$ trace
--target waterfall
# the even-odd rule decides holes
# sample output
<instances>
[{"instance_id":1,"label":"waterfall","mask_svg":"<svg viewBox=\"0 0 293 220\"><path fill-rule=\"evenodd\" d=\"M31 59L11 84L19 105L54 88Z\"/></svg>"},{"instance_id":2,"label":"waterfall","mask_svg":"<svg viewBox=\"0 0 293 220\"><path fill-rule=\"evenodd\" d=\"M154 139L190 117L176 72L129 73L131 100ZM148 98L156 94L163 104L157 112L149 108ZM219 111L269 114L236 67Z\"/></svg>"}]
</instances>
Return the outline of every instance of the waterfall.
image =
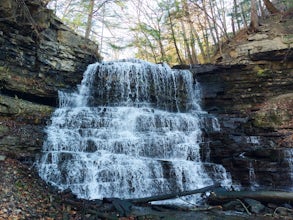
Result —
<instances>
[{"instance_id":1,"label":"waterfall","mask_svg":"<svg viewBox=\"0 0 293 220\"><path fill-rule=\"evenodd\" d=\"M248 166L249 172L249 181L251 190L256 190L259 186L259 184L257 182L254 168L253 163L253 161L250 161L249 164L249 168Z\"/></svg>"},{"instance_id":2,"label":"waterfall","mask_svg":"<svg viewBox=\"0 0 293 220\"><path fill-rule=\"evenodd\" d=\"M96 63L89 66L77 91L71 93L59 92L59 108L53 113L50 124L46 129L47 137L44 143L41 158L38 163L39 175L46 181L62 190L69 188L80 198L91 199L100 199L106 197L133 198L144 197L179 191L196 189L210 185L217 181L226 186L231 185L231 180L223 166L211 163L202 163L200 153L200 147L203 121L207 113L201 110L199 84L193 80L192 74L188 71L172 70L165 64L157 65L134 59L120 61ZM189 198L196 203L199 199L198 195ZM212 124L213 128L218 129L218 125Z\"/></svg>"},{"instance_id":3,"label":"waterfall","mask_svg":"<svg viewBox=\"0 0 293 220\"><path fill-rule=\"evenodd\" d=\"M289 168L289 177L291 182L293 182L293 149L291 148L287 148L289 149L284 149L283 153L284 155L284 159L287 163ZM291 185L290 190L293 190L293 186L292 187Z\"/></svg>"}]
</instances>

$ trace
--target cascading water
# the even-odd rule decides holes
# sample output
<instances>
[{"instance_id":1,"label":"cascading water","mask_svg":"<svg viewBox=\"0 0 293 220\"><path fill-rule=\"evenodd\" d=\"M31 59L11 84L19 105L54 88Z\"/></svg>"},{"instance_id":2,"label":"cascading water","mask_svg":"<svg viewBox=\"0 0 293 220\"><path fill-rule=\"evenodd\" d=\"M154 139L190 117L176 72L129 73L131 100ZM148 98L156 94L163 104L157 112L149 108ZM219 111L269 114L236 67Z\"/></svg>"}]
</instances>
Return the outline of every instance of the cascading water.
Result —
<instances>
[{"instance_id":1,"label":"cascading water","mask_svg":"<svg viewBox=\"0 0 293 220\"><path fill-rule=\"evenodd\" d=\"M259 184L257 182L254 168L253 163L253 161L250 161L249 164L249 178L250 186L251 190L256 190L259 186Z\"/></svg>"},{"instance_id":2,"label":"cascading water","mask_svg":"<svg viewBox=\"0 0 293 220\"><path fill-rule=\"evenodd\" d=\"M52 122L46 129L47 137L43 147L43 153L38 165L40 177L63 190L69 187L79 198L92 199L99 199L105 197L134 198L156 195L172 192L201 188L219 181L226 186L231 184L231 180L221 165L201 162L200 155L201 129L206 113L200 110L198 84L194 85L192 75L189 71L172 70L166 65L157 65L133 59L124 61L98 63L90 65L84 75L83 80L76 93L59 93L60 105L51 118Z\"/></svg>"},{"instance_id":3,"label":"cascading water","mask_svg":"<svg viewBox=\"0 0 293 220\"><path fill-rule=\"evenodd\" d=\"M284 149L284 153L283 151L284 156L284 160L288 163L289 169L289 177L292 183L293 181L293 149L289 148L290 149ZM290 190L293 190L293 186L292 187L291 185Z\"/></svg>"}]
</instances>

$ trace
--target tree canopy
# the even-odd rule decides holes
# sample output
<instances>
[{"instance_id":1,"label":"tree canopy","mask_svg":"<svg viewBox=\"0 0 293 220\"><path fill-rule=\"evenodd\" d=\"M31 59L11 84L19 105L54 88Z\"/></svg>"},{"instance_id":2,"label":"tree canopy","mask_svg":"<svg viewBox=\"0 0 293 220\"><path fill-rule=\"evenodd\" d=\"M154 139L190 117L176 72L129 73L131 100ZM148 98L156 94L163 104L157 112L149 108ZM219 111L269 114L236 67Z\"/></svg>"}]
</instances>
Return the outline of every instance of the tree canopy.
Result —
<instances>
[{"instance_id":1,"label":"tree canopy","mask_svg":"<svg viewBox=\"0 0 293 220\"><path fill-rule=\"evenodd\" d=\"M43 0L46 5L55 11L58 16L73 29L88 38L92 39L100 44L100 52L105 59L116 59L124 57L135 57L154 62L166 62L171 64L198 63L207 63L211 61L211 57L215 51L221 51L223 42L227 41L242 28L249 28L250 31L257 31L259 23L259 17L265 17L289 9L293 4L291 0L278 0L274 1L264 0L154 0L150 1L134 0Z\"/></svg>"}]
</instances>

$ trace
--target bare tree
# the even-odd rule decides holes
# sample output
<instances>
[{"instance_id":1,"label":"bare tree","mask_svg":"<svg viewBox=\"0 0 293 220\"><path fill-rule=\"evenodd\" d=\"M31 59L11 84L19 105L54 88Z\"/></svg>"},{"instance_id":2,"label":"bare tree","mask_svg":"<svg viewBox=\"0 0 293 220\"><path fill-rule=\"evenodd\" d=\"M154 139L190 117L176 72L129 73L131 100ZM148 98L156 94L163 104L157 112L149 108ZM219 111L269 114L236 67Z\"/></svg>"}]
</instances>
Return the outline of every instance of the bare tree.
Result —
<instances>
[{"instance_id":1,"label":"bare tree","mask_svg":"<svg viewBox=\"0 0 293 220\"><path fill-rule=\"evenodd\" d=\"M257 32L259 29L259 20L257 12L257 9L256 0L251 0L251 20L249 30L252 32Z\"/></svg>"},{"instance_id":2,"label":"bare tree","mask_svg":"<svg viewBox=\"0 0 293 220\"><path fill-rule=\"evenodd\" d=\"M185 0L182 1L183 5L183 9L185 14L186 20L189 26L190 32L191 30L191 35L196 39L198 47L199 47L204 63L207 59L207 58L204 47L203 42L201 40L197 30L196 29L192 20L190 11L189 6Z\"/></svg>"},{"instance_id":3,"label":"bare tree","mask_svg":"<svg viewBox=\"0 0 293 220\"><path fill-rule=\"evenodd\" d=\"M180 64L183 64L183 61L180 54L180 51L177 44L177 40L175 34L174 25L172 19L171 15L170 17L170 12L168 12L168 15L169 19L172 38L174 45L174 46L176 50L177 56Z\"/></svg>"},{"instance_id":4,"label":"bare tree","mask_svg":"<svg viewBox=\"0 0 293 220\"><path fill-rule=\"evenodd\" d=\"M276 14L280 13L280 10L277 9L270 1L271 0L263 0L264 3L268 11L272 14Z\"/></svg>"},{"instance_id":5,"label":"bare tree","mask_svg":"<svg viewBox=\"0 0 293 220\"><path fill-rule=\"evenodd\" d=\"M90 0L89 4L88 15L87 21L86 25L85 38L89 39L90 34L91 32L92 26L92 22L94 10L95 0Z\"/></svg>"}]
</instances>

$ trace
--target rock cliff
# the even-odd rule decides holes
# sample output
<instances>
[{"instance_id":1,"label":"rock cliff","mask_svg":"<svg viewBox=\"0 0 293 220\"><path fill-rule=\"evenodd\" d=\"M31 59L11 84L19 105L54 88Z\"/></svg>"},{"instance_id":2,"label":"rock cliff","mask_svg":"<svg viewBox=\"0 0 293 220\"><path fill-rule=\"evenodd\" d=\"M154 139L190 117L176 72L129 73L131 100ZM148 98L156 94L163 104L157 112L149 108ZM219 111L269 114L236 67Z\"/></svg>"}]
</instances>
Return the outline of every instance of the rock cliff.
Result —
<instances>
[{"instance_id":1,"label":"rock cliff","mask_svg":"<svg viewBox=\"0 0 293 220\"><path fill-rule=\"evenodd\" d=\"M235 37L224 43L221 51L218 51L214 57L214 61L216 64L231 65L247 64L274 65L279 66L289 60L293 60L293 53L292 49L293 39L293 21L292 17L288 16L275 15L267 18L263 18L260 25L259 31L255 33L250 33L245 29L238 32Z\"/></svg>"},{"instance_id":2,"label":"rock cliff","mask_svg":"<svg viewBox=\"0 0 293 220\"><path fill-rule=\"evenodd\" d=\"M251 34L243 31L226 45L222 55L218 54L216 65L203 67L193 67L193 71L198 81L202 85L203 101L203 108L218 117L221 127L221 132L206 132L206 144L210 151L210 160L223 164L232 175L233 180L244 186L252 188L262 187L269 188L293 188L293 174L293 66L293 55L292 51L293 41L293 20L275 17L263 23L260 32Z\"/></svg>"},{"instance_id":3,"label":"rock cliff","mask_svg":"<svg viewBox=\"0 0 293 220\"><path fill-rule=\"evenodd\" d=\"M293 114L292 109L293 93L293 73L292 69L272 70L268 73L260 76L253 66L234 66L230 67L220 67L208 73L203 73L197 74L197 80L202 85L203 101L203 108L217 117L221 126L221 132L206 132L206 141L211 152L210 158L213 162L222 163L231 174L234 180L244 186L253 187L253 184L269 187L277 187L284 188L289 187L292 182L291 176L293 171L291 168L292 164L290 152L291 152L293 132ZM284 176L289 177L284 180Z\"/></svg>"},{"instance_id":4,"label":"rock cliff","mask_svg":"<svg viewBox=\"0 0 293 220\"><path fill-rule=\"evenodd\" d=\"M50 115L53 109L58 103L58 90L69 90L75 88L77 84L81 81L82 75L88 64L93 63L100 59L98 52L98 46L94 43L77 35L66 26L54 15L52 11L43 7L38 0L23 1L11 0L1 0L0 5L0 119L0 152L9 152L11 155L16 153L17 157L24 155L33 155L41 149L43 138L43 130L46 121Z\"/></svg>"}]
</instances>

